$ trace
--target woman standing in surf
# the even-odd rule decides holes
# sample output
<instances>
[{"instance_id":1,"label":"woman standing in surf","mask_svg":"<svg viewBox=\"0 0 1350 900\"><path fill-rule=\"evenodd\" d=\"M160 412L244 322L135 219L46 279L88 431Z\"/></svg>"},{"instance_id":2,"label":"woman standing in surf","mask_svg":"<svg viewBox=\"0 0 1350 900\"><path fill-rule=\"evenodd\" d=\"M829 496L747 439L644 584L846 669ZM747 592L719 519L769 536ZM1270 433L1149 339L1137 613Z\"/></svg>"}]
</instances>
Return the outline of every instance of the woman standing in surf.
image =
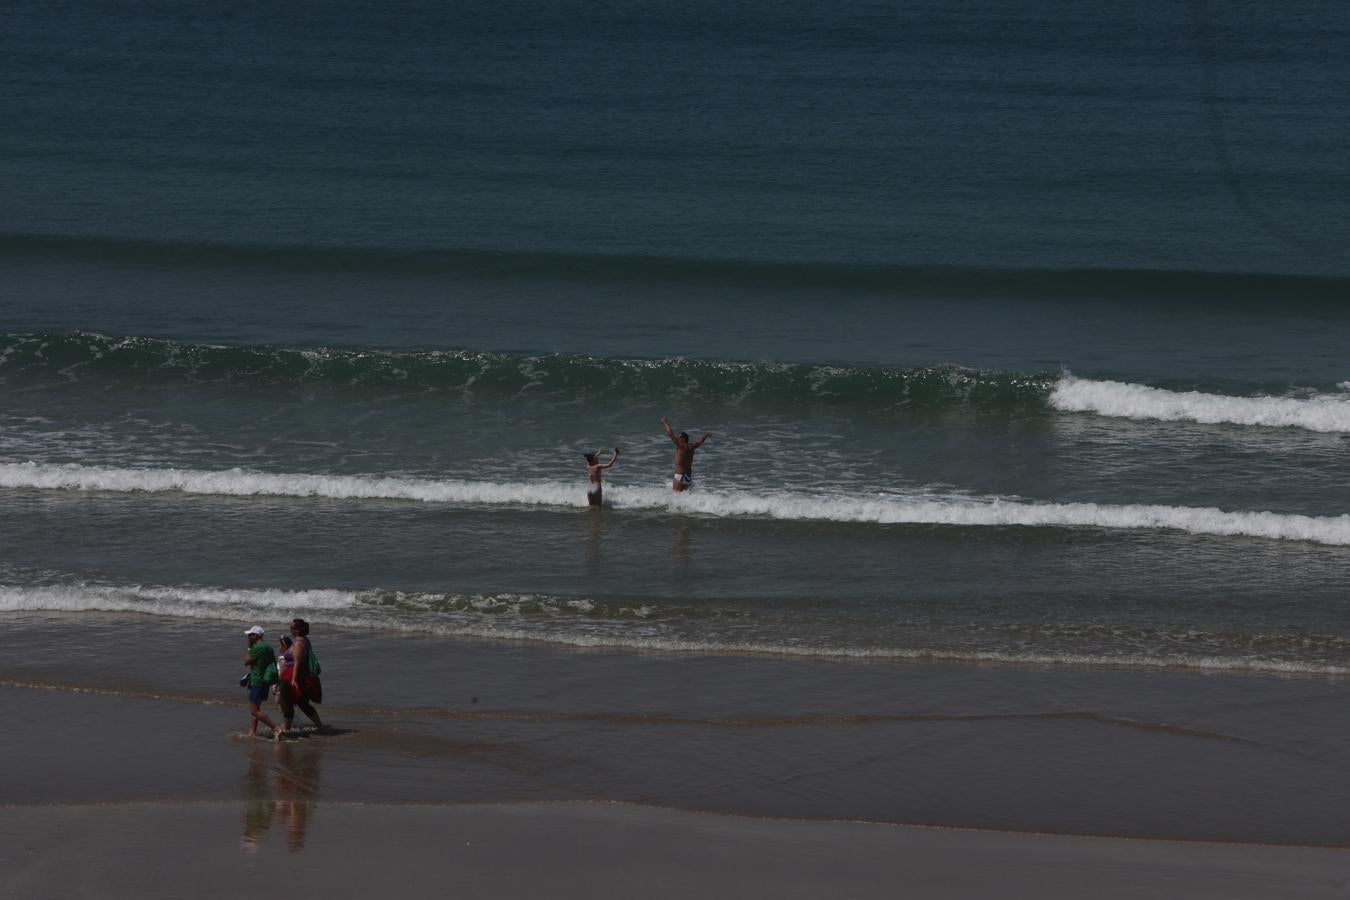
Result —
<instances>
[{"instance_id":1,"label":"woman standing in surf","mask_svg":"<svg viewBox=\"0 0 1350 900\"><path fill-rule=\"evenodd\" d=\"M601 507L603 490L602 471L612 467L615 463L620 452L616 446L609 461L603 464L597 461L602 448L597 448L596 452L585 454L588 483L587 488L587 494L588 504L593 507Z\"/></svg>"}]
</instances>

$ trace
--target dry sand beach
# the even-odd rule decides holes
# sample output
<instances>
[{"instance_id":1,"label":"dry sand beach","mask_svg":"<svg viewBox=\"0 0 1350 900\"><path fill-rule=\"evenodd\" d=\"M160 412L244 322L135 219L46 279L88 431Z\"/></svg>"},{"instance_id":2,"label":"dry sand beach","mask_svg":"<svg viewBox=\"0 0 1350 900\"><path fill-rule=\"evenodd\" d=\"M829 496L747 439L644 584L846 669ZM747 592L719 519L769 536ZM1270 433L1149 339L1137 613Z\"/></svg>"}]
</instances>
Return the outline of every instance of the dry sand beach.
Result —
<instances>
[{"instance_id":1,"label":"dry sand beach","mask_svg":"<svg viewBox=\"0 0 1350 900\"><path fill-rule=\"evenodd\" d=\"M10 728L0 753L0 897L231 896L253 880L300 875L307 888L346 897L396 889L401 896L872 897L1340 897L1350 890L1350 779L1340 764L1347 728L1336 719L1343 688L1326 680L1034 668L851 663L569 651L537 646L437 641L406 635L315 630L329 676L324 714L335 732L275 743L242 736L247 711L231 678L236 626L202 621L188 634L156 617L99 616L79 640L63 615L10 616L0 690Z\"/></svg>"}]
</instances>

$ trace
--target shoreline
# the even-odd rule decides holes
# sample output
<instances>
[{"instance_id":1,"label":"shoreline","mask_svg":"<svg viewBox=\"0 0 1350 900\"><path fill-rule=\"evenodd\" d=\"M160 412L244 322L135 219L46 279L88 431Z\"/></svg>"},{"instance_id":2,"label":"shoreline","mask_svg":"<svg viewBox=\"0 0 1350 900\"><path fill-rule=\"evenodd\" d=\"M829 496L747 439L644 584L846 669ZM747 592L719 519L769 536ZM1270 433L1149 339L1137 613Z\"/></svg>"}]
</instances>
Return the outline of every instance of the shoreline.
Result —
<instances>
[{"instance_id":1,"label":"shoreline","mask_svg":"<svg viewBox=\"0 0 1350 900\"><path fill-rule=\"evenodd\" d=\"M556 654L599 655L626 655L638 658L677 660L717 658L761 662L909 667L914 666L1076 672L1114 672L1124 674L1271 678L1315 681L1350 681L1350 666L1272 659L1245 660L1213 655L1190 658L1095 656L1075 653L1016 656L997 652L941 650L804 648L674 641L645 643L598 639L586 640L470 628L450 630L343 619L342 613L324 609L304 609L304 616L324 617L324 628L331 633L359 633L389 639L428 640L467 647L488 646ZM181 620L173 612L129 609L0 609L0 621L48 618L78 621L102 620L118 624L141 622L161 624ZM190 616L193 627L228 631L236 626L239 616ZM254 618L269 621L276 616L251 614Z\"/></svg>"},{"instance_id":2,"label":"shoreline","mask_svg":"<svg viewBox=\"0 0 1350 900\"><path fill-rule=\"evenodd\" d=\"M324 721L338 733L282 742L241 739L248 717L237 679L240 629L183 630L180 621L48 614L9 616L11 652L0 666L0 699L16 724L0 750L0 806L238 799L278 778L310 785L315 800L330 803L492 804L591 800L779 821L876 823L1033 834L1296 847L1349 847L1350 774L1340 763L1350 730L1335 717L1345 692L1339 680L1083 669L843 662L603 652L359 632L319 626L316 645L325 667Z\"/></svg>"}]
</instances>

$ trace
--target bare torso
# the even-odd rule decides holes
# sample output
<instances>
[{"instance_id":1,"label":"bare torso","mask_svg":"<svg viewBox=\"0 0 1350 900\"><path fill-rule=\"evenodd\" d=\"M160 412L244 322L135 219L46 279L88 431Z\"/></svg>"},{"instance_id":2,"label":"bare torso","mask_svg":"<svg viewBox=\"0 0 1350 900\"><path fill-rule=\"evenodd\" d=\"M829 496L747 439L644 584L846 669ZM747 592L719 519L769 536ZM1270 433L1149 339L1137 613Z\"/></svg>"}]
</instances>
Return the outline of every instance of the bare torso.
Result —
<instances>
[{"instance_id":1,"label":"bare torso","mask_svg":"<svg viewBox=\"0 0 1350 900\"><path fill-rule=\"evenodd\" d=\"M711 436L707 431L697 441L691 441L685 431L676 434L666 418L662 416L661 423L666 434L675 446L675 471L672 486L677 493L689 489L692 482L692 464L695 450Z\"/></svg>"},{"instance_id":2,"label":"bare torso","mask_svg":"<svg viewBox=\"0 0 1350 900\"><path fill-rule=\"evenodd\" d=\"M695 448L691 446L677 444L675 452L675 472L678 474L685 474L687 475L692 473L692 462L695 452Z\"/></svg>"}]
</instances>

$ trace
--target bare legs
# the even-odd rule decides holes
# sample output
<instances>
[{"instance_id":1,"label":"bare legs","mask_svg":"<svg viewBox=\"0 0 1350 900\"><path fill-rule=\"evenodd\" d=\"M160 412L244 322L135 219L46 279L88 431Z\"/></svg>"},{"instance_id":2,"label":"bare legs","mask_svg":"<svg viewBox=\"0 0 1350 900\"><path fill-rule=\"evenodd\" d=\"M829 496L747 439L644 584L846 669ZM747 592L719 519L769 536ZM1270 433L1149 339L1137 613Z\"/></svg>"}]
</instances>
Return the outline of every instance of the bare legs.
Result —
<instances>
[{"instance_id":1,"label":"bare legs","mask_svg":"<svg viewBox=\"0 0 1350 900\"><path fill-rule=\"evenodd\" d=\"M260 722L268 726L275 735L279 733L277 726L266 714L261 711L259 702L250 700L250 728L248 732L250 736L256 736L257 727Z\"/></svg>"}]
</instances>

